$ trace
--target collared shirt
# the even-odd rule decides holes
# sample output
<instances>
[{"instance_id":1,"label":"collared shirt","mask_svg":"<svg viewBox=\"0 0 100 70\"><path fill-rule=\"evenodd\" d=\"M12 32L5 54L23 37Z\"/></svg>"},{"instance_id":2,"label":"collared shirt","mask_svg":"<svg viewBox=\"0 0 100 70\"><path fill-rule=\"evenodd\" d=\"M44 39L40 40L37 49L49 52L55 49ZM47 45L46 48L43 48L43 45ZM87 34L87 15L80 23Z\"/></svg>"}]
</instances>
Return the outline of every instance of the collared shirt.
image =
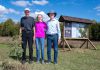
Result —
<instances>
[{"instance_id":1,"label":"collared shirt","mask_svg":"<svg viewBox=\"0 0 100 70\"><path fill-rule=\"evenodd\" d=\"M61 33L60 28L59 21L55 19L47 21L47 29L48 27L46 34L52 34L50 35L54 34L58 34L59 40L61 37Z\"/></svg>"},{"instance_id":2,"label":"collared shirt","mask_svg":"<svg viewBox=\"0 0 100 70\"><path fill-rule=\"evenodd\" d=\"M29 16L30 17L27 17L25 16L21 18L21 22L20 23L21 27L23 27L25 31L32 31L34 26L34 18Z\"/></svg>"}]
</instances>

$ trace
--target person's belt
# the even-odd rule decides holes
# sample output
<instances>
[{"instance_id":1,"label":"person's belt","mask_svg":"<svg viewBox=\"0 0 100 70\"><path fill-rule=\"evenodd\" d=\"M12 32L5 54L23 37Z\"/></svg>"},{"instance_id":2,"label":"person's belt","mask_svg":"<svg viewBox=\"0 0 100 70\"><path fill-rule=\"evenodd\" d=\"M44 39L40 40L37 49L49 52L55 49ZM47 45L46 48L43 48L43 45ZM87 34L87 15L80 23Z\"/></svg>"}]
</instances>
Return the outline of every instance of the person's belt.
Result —
<instances>
[{"instance_id":1,"label":"person's belt","mask_svg":"<svg viewBox=\"0 0 100 70\"><path fill-rule=\"evenodd\" d=\"M22 30L22 31L27 33L34 32L32 30Z\"/></svg>"},{"instance_id":2,"label":"person's belt","mask_svg":"<svg viewBox=\"0 0 100 70\"><path fill-rule=\"evenodd\" d=\"M57 33L53 34L46 34L49 35L57 35Z\"/></svg>"}]
</instances>

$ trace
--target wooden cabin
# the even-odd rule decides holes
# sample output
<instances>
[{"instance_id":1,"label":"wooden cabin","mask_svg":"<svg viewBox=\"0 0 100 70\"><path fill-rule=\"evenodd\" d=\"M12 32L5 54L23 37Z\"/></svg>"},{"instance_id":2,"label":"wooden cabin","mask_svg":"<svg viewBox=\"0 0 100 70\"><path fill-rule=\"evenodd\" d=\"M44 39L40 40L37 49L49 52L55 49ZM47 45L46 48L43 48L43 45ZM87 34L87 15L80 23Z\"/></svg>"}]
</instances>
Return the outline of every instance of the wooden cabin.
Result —
<instances>
[{"instance_id":1,"label":"wooden cabin","mask_svg":"<svg viewBox=\"0 0 100 70\"><path fill-rule=\"evenodd\" d=\"M63 37L62 40L64 46L64 40L66 44L69 45L67 41L67 39L76 40L80 39L85 40L86 43L87 40L90 41L89 38L89 25L94 24L96 23L92 21L92 20L80 18L67 16L60 16L59 20L63 25L63 31L61 31L63 36L61 37ZM94 44L93 46L95 47ZM91 43L92 43L92 42L91 41ZM69 46L69 48L70 48L70 47Z\"/></svg>"}]
</instances>

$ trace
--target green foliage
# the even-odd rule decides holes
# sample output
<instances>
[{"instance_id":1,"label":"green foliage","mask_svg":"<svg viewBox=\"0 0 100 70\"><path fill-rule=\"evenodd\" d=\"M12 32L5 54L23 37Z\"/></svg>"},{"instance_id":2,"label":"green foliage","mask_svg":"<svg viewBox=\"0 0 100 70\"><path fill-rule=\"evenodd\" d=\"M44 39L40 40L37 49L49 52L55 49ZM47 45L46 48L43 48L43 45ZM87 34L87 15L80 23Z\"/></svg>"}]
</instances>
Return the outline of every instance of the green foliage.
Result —
<instances>
[{"instance_id":1,"label":"green foliage","mask_svg":"<svg viewBox=\"0 0 100 70\"><path fill-rule=\"evenodd\" d=\"M4 22L0 23L0 35L2 35L2 33L3 23Z\"/></svg>"},{"instance_id":2,"label":"green foliage","mask_svg":"<svg viewBox=\"0 0 100 70\"><path fill-rule=\"evenodd\" d=\"M12 19L9 19L4 22L0 24L0 36L11 36L18 35L19 31L19 24L15 24Z\"/></svg>"},{"instance_id":3,"label":"green foliage","mask_svg":"<svg viewBox=\"0 0 100 70\"><path fill-rule=\"evenodd\" d=\"M22 54L21 41L19 38L19 36L14 36L12 40L13 41L9 43L10 52L9 53L10 58L11 57L15 56L17 59L18 60L21 56Z\"/></svg>"},{"instance_id":4,"label":"green foliage","mask_svg":"<svg viewBox=\"0 0 100 70\"><path fill-rule=\"evenodd\" d=\"M95 40L100 40L100 24L94 24L89 27L89 32L90 30L89 35L90 39Z\"/></svg>"}]
</instances>

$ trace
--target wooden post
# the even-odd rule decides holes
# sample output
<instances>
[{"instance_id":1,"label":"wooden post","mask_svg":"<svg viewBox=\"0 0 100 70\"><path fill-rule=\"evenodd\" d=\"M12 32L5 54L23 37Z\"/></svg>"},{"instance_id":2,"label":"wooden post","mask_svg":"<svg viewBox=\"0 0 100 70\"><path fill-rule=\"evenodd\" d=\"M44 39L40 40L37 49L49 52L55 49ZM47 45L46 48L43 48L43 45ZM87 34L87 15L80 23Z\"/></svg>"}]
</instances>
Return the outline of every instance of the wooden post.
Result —
<instances>
[{"instance_id":1,"label":"wooden post","mask_svg":"<svg viewBox=\"0 0 100 70\"><path fill-rule=\"evenodd\" d=\"M65 40L65 42L67 45L70 51L71 50L72 50L68 42Z\"/></svg>"},{"instance_id":2,"label":"wooden post","mask_svg":"<svg viewBox=\"0 0 100 70\"><path fill-rule=\"evenodd\" d=\"M86 41L84 41L80 47L81 48L82 48Z\"/></svg>"},{"instance_id":3,"label":"wooden post","mask_svg":"<svg viewBox=\"0 0 100 70\"><path fill-rule=\"evenodd\" d=\"M89 48L88 43L88 39L87 42L87 48Z\"/></svg>"},{"instance_id":4,"label":"wooden post","mask_svg":"<svg viewBox=\"0 0 100 70\"><path fill-rule=\"evenodd\" d=\"M61 42L57 45L61 46L62 44L62 39Z\"/></svg>"},{"instance_id":5,"label":"wooden post","mask_svg":"<svg viewBox=\"0 0 100 70\"><path fill-rule=\"evenodd\" d=\"M90 40L88 38L88 40L95 50L96 50L96 48Z\"/></svg>"},{"instance_id":6,"label":"wooden post","mask_svg":"<svg viewBox=\"0 0 100 70\"><path fill-rule=\"evenodd\" d=\"M64 24L66 23L63 23L63 32L62 33L63 37L62 35L63 39L62 37L63 45L63 50L65 50L65 46L64 39Z\"/></svg>"}]
</instances>

